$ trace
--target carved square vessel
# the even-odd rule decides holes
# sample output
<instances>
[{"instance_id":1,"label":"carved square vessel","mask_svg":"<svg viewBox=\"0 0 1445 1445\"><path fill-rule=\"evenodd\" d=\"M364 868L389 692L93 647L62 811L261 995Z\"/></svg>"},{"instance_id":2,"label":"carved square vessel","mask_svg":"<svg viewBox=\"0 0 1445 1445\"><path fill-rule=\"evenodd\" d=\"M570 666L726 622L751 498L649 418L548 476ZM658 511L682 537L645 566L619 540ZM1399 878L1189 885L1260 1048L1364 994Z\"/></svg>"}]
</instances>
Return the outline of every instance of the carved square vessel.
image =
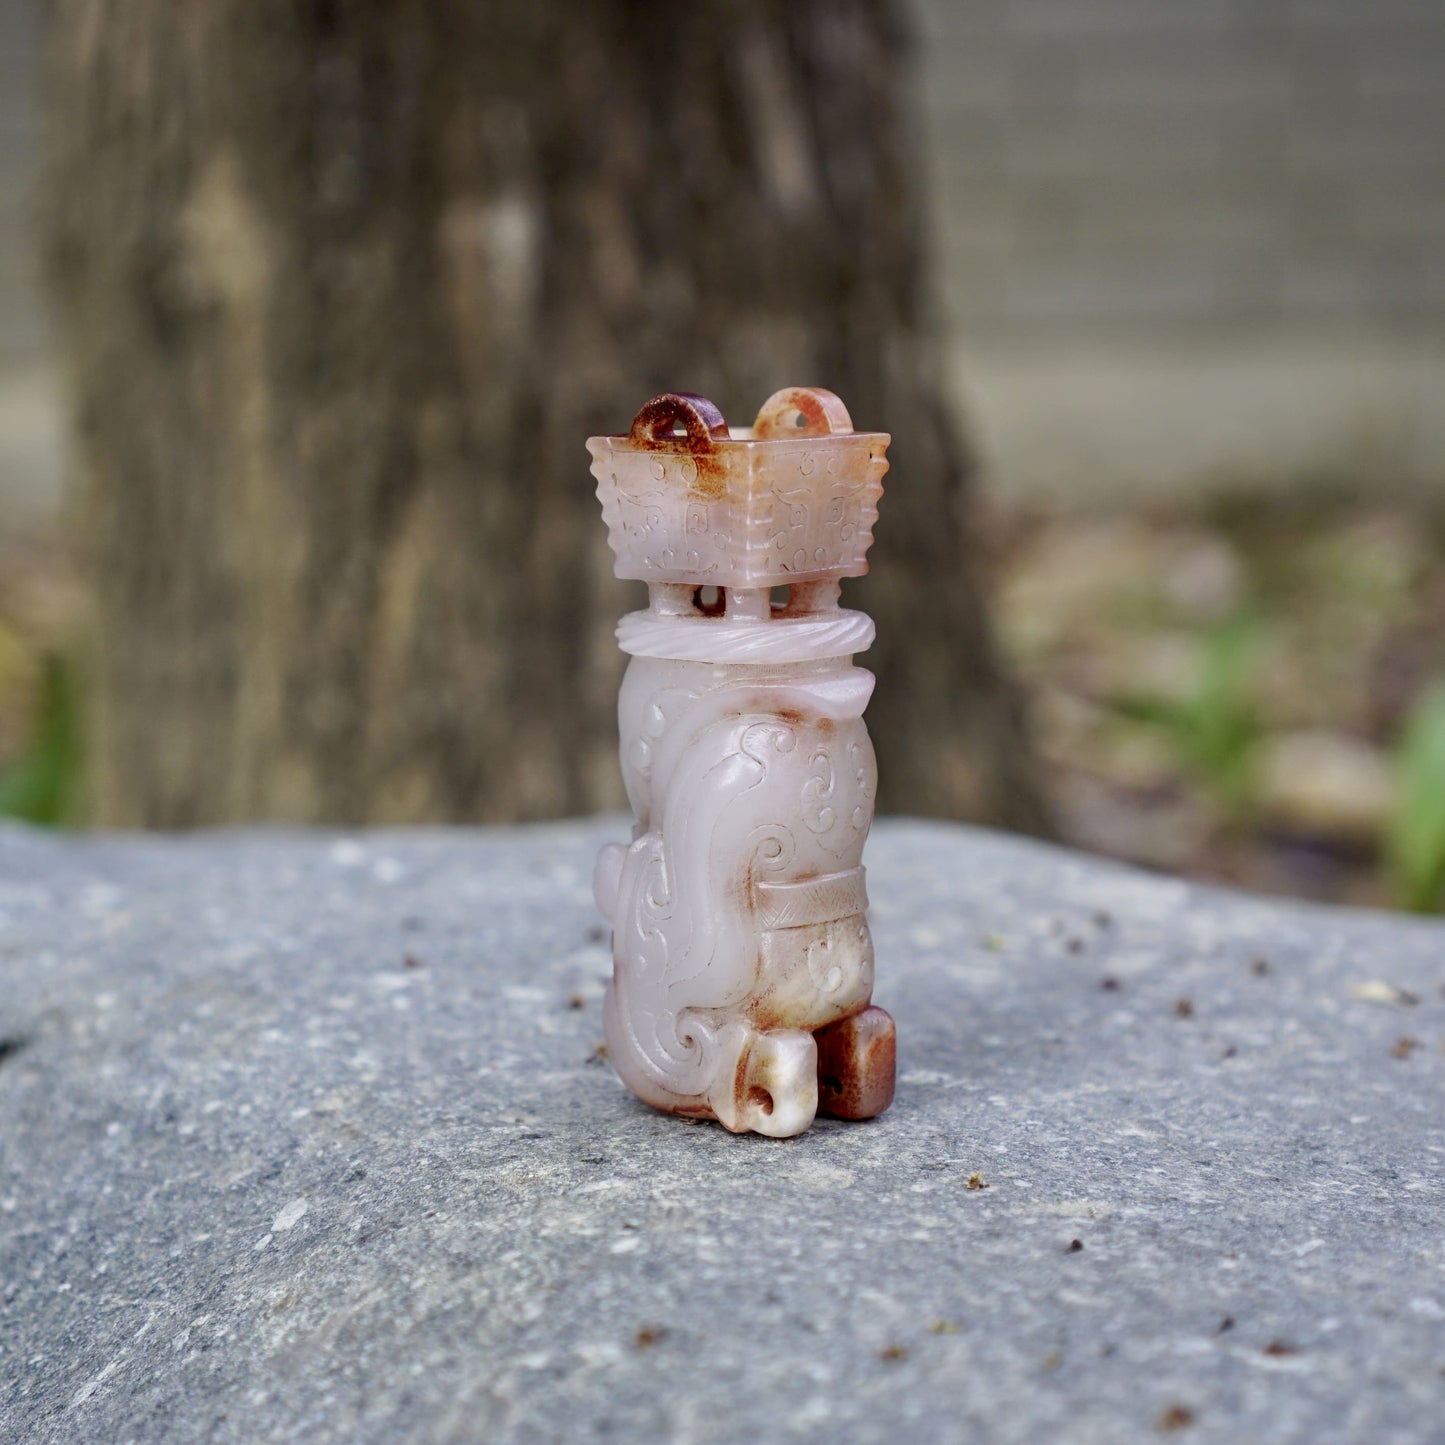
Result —
<instances>
[{"instance_id":1,"label":"carved square vessel","mask_svg":"<svg viewBox=\"0 0 1445 1445\"><path fill-rule=\"evenodd\" d=\"M671 415L656 430L636 425L630 435L594 437L587 443L618 576L650 582L756 588L864 574L885 470L888 435L879 432L817 434L817 421L798 408L778 418L761 415L755 428L731 428L675 430Z\"/></svg>"}]
</instances>

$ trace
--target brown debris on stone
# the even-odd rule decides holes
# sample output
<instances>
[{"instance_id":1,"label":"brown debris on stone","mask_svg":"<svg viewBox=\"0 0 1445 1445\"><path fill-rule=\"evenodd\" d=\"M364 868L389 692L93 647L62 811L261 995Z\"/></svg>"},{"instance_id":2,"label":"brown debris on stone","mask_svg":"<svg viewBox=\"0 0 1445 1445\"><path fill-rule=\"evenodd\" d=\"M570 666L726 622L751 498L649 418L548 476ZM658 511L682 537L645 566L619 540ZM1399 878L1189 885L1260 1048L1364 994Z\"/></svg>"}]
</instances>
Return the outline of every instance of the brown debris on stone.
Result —
<instances>
[{"instance_id":1,"label":"brown debris on stone","mask_svg":"<svg viewBox=\"0 0 1445 1445\"><path fill-rule=\"evenodd\" d=\"M1187 1407L1180 1404L1175 1404L1168 1407L1160 1416L1157 1422L1157 1429L1162 1432L1170 1432L1189 1427L1195 1422L1194 1412Z\"/></svg>"}]
</instances>

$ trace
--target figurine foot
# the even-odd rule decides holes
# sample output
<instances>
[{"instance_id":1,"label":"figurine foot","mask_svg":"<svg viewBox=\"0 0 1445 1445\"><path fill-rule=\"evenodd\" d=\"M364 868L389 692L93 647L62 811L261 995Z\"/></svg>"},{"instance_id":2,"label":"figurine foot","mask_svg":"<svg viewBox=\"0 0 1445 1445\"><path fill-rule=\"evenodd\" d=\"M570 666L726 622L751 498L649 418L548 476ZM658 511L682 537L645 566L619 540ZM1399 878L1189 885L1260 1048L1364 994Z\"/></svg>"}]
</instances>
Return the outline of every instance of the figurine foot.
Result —
<instances>
[{"instance_id":1,"label":"figurine foot","mask_svg":"<svg viewBox=\"0 0 1445 1445\"><path fill-rule=\"evenodd\" d=\"M807 1131L816 1116L818 1105L818 1051L813 1035L800 1029L754 1034L743 1052L726 1096L712 1100L715 1115L731 1132L755 1132L772 1137L789 1137Z\"/></svg>"},{"instance_id":2,"label":"figurine foot","mask_svg":"<svg viewBox=\"0 0 1445 1445\"><path fill-rule=\"evenodd\" d=\"M896 1032L893 1018L882 1009L872 1005L861 1012L818 1030L814 1035L818 1048L819 1106L823 1112L845 1119L868 1119L885 1111L893 1100L896 1069Z\"/></svg>"}]
</instances>

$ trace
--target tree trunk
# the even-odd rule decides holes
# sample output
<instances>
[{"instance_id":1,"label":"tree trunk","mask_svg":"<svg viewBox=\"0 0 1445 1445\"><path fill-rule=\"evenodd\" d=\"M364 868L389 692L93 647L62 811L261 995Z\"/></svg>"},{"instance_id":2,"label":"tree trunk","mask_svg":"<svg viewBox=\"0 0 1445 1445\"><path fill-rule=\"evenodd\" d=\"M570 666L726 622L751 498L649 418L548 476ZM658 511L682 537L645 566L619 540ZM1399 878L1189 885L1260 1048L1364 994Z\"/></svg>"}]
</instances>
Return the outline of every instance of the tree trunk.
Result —
<instances>
[{"instance_id":1,"label":"tree trunk","mask_svg":"<svg viewBox=\"0 0 1445 1445\"><path fill-rule=\"evenodd\" d=\"M181 826L259 817L349 822L518 819L618 804L614 706L621 665L611 627L636 596L613 578L582 439L626 428L640 401L662 389L698 390L741 420L782 384L824 384L844 397L857 423L895 434L872 575L850 595L878 619L878 690L869 717L884 772L883 806L1039 829L1045 822L1015 704L990 637L969 523L968 464L941 401L905 97L910 86L896 5L876 0L709 0L677 6L622 0L291 0L52 0L46 255L77 406L77 457L96 596L89 739L92 819L103 824Z\"/></svg>"}]
</instances>

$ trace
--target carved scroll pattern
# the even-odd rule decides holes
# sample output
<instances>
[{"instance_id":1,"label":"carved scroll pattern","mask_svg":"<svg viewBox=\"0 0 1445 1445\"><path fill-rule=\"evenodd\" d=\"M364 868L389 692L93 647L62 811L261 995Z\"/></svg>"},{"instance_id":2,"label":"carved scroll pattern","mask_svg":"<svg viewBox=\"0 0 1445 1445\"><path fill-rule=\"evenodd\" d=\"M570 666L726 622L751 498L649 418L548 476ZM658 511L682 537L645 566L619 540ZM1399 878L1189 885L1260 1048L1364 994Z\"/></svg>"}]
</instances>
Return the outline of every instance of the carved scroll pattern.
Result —
<instances>
[{"instance_id":1,"label":"carved scroll pattern","mask_svg":"<svg viewBox=\"0 0 1445 1445\"><path fill-rule=\"evenodd\" d=\"M699 461L688 455L641 453L607 438L592 439L593 468L619 576L650 580L716 581L720 585L766 585L812 574L855 575L863 571L887 464L881 444L860 436L820 438L816 447L758 459L741 443L724 443L702 461L707 475L699 475Z\"/></svg>"},{"instance_id":2,"label":"carved scroll pattern","mask_svg":"<svg viewBox=\"0 0 1445 1445\"><path fill-rule=\"evenodd\" d=\"M800 811L803 822L829 853L840 859L860 852L873 815L873 798L876 770L872 747L860 722L828 746L817 745L810 755L810 772L801 789Z\"/></svg>"},{"instance_id":3,"label":"carved scroll pattern","mask_svg":"<svg viewBox=\"0 0 1445 1445\"><path fill-rule=\"evenodd\" d=\"M610 543L619 559L627 558L632 569L623 575L642 577L685 574L702 579L734 567L736 547L727 504L697 497L698 464L691 456L640 458L623 455L603 474L595 464L593 470L599 479ZM710 463L721 470L728 466L725 456Z\"/></svg>"},{"instance_id":4,"label":"carved scroll pattern","mask_svg":"<svg viewBox=\"0 0 1445 1445\"><path fill-rule=\"evenodd\" d=\"M739 687L723 687L705 695L675 718L654 747L646 800L655 827L633 843L623 868L614 940L616 1007L613 1016L644 1073L675 1096L703 1095L712 1081L728 1020L711 1012L737 1008L749 990L754 953L747 910L726 883L739 867L739 854L751 829L735 816L739 802L765 782L772 757L795 746L790 728L776 719L749 720L738 717Z\"/></svg>"},{"instance_id":5,"label":"carved scroll pattern","mask_svg":"<svg viewBox=\"0 0 1445 1445\"><path fill-rule=\"evenodd\" d=\"M867 483L855 476L839 475L840 456L835 452L806 452L797 462L797 477L791 482L777 480L768 493L762 526L773 564L786 574L839 570L861 553L857 544Z\"/></svg>"},{"instance_id":6,"label":"carved scroll pattern","mask_svg":"<svg viewBox=\"0 0 1445 1445\"><path fill-rule=\"evenodd\" d=\"M673 1100L705 1096L736 1037L742 1007L758 985L760 932L749 894L750 880L787 880L801 865L816 873L822 853L843 866L857 866L872 812L872 753L860 719L842 721L821 739L818 723L749 712L750 687L733 683L699 695L679 686L660 687L634 715L644 734L624 735L623 750L638 766L634 804L651 825L626 851L614 916L614 996L609 994L608 1036L619 1071L639 1073ZM824 992L842 977L825 941L806 964ZM792 817L778 816L780 799L795 798Z\"/></svg>"}]
</instances>

